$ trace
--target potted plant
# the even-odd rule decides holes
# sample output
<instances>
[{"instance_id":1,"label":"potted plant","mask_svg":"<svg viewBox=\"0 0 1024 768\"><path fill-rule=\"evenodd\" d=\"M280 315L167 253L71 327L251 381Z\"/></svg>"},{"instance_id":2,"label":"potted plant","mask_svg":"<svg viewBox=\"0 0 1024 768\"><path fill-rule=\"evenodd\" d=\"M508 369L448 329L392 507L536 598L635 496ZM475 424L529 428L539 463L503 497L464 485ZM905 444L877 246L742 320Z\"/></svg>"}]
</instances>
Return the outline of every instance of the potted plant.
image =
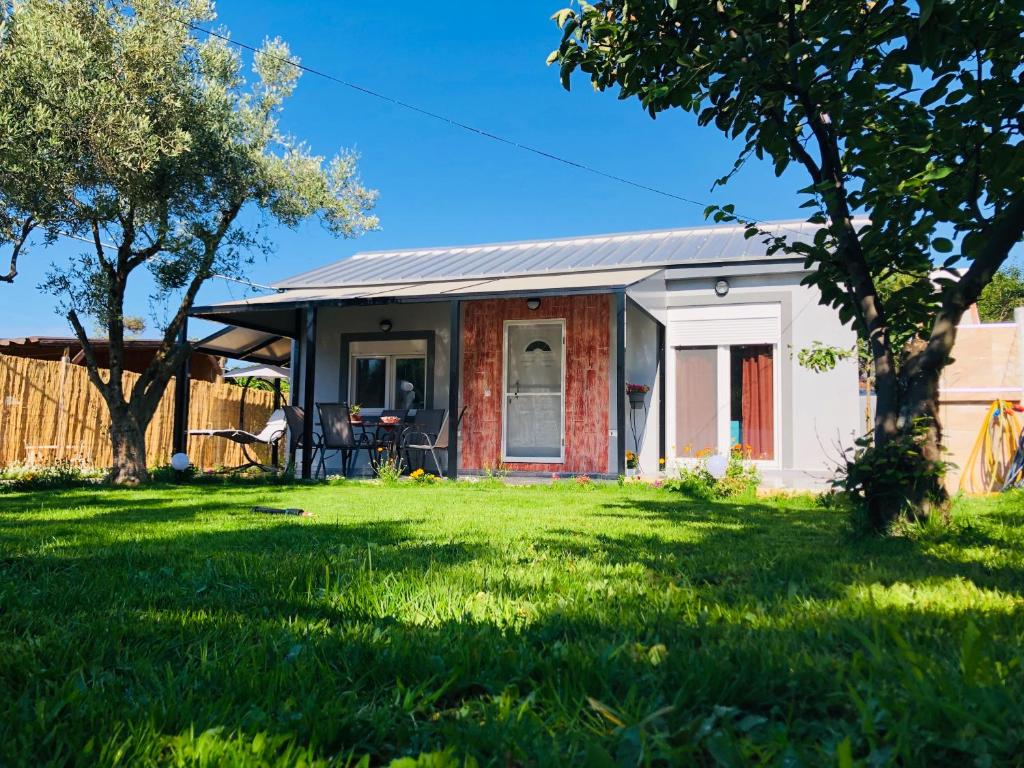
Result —
<instances>
[{"instance_id":1,"label":"potted plant","mask_svg":"<svg viewBox=\"0 0 1024 768\"><path fill-rule=\"evenodd\" d=\"M637 476L639 473L639 457L634 451L626 451L626 476L629 477Z\"/></svg>"},{"instance_id":2,"label":"potted plant","mask_svg":"<svg viewBox=\"0 0 1024 768\"><path fill-rule=\"evenodd\" d=\"M357 423L361 423L361 406L358 404L351 404L349 407L350 421Z\"/></svg>"},{"instance_id":3,"label":"potted plant","mask_svg":"<svg viewBox=\"0 0 1024 768\"><path fill-rule=\"evenodd\" d=\"M632 408L640 408L644 406L646 394L650 391L650 386L643 384L627 383L626 390Z\"/></svg>"}]
</instances>

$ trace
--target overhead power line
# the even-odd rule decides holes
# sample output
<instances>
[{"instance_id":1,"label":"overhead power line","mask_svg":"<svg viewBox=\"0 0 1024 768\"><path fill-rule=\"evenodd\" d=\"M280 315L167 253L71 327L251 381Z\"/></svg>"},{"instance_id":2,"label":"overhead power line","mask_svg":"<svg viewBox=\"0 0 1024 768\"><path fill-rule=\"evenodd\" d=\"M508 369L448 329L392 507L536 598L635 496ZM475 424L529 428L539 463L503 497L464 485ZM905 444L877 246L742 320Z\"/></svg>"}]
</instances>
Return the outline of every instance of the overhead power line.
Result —
<instances>
[{"instance_id":1,"label":"overhead power line","mask_svg":"<svg viewBox=\"0 0 1024 768\"><path fill-rule=\"evenodd\" d=\"M297 69L382 101L476 135L603 178L667 198L700 207L703 211L713 205L614 174L477 127L437 112L429 110L290 59L263 51L256 47L194 23L167 16L171 19L197 32L205 34L252 53L257 53L292 66ZM757 222L758 218L735 213L742 218ZM789 230L797 234L803 234L793 230Z\"/></svg>"}]
</instances>

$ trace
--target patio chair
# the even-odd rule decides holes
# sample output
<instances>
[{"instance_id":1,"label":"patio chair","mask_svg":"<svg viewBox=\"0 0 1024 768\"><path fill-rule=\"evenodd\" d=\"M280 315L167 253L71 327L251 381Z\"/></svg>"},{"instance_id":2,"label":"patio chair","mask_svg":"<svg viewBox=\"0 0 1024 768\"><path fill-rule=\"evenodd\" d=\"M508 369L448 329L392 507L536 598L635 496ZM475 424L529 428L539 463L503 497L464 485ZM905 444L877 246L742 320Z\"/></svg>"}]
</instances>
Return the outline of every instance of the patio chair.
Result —
<instances>
[{"instance_id":1,"label":"patio chair","mask_svg":"<svg viewBox=\"0 0 1024 768\"><path fill-rule=\"evenodd\" d=\"M318 474L322 472L326 477L326 460L328 451L340 453L342 462L342 472L346 477L350 475L359 449L366 449L369 455L370 447L370 438L364 433L357 434L352 425L348 405L336 403L318 403L317 407L320 419L321 432L319 469Z\"/></svg>"},{"instance_id":2,"label":"patio chair","mask_svg":"<svg viewBox=\"0 0 1024 768\"><path fill-rule=\"evenodd\" d=\"M420 431L415 425L406 435L404 447L406 451L417 450L429 452L434 462L438 475L443 474L436 451L447 451L449 444L449 414L445 411L441 411L444 415L440 425L436 433L432 434L426 431ZM456 425L456 431L461 426L461 422L468 406L464 406L459 413Z\"/></svg>"},{"instance_id":3,"label":"patio chair","mask_svg":"<svg viewBox=\"0 0 1024 768\"><path fill-rule=\"evenodd\" d=\"M414 466L411 453L415 450L418 456L417 466L425 469L426 464L425 458L428 450L410 446L410 441L436 440L445 422L446 409L419 409L412 418L412 423L402 435L401 451L405 454L406 466L411 470Z\"/></svg>"},{"instance_id":4,"label":"patio chair","mask_svg":"<svg viewBox=\"0 0 1024 768\"><path fill-rule=\"evenodd\" d=\"M282 409L286 418L289 436L289 457L288 470L294 470L294 461L296 450L304 450L304 430L305 418L304 409L298 406L284 406ZM321 439L319 433L313 432L313 444L311 448L311 466L315 463L317 454L321 449Z\"/></svg>"},{"instance_id":5,"label":"patio chair","mask_svg":"<svg viewBox=\"0 0 1024 768\"><path fill-rule=\"evenodd\" d=\"M224 471L231 472L239 471L252 467L257 467L264 471L273 471L274 468L263 464L249 452L249 447L255 445L264 445L271 447L277 444L285 435L288 425L284 410L279 409L273 411L263 429L258 433L251 433L247 431L233 428L201 430L189 430L188 434L193 436L220 437L235 443L239 445L246 460L244 463Z\"/></svg>"}]
</instances>

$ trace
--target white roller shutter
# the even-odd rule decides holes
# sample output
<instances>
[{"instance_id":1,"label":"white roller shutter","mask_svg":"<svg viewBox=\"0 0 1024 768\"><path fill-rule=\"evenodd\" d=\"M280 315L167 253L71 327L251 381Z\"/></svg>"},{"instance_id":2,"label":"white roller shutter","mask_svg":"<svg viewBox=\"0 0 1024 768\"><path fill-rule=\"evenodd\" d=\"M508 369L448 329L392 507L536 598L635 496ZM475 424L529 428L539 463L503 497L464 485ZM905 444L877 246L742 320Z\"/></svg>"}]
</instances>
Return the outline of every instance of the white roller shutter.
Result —
<instances>
[{"instance_id":1,"label":"white roller shutter","mask_svg":"<svg viewBox=\"0 0 1024 768\"><path fill-rule=\"evenodd\" d=\"M681 346L707 346L753 344L778 344L781 336L781 305L777 303L762 304L736 304L673 308L668 311L668 325L667 342L670 347Z\"/></svg>"}]
</instances>

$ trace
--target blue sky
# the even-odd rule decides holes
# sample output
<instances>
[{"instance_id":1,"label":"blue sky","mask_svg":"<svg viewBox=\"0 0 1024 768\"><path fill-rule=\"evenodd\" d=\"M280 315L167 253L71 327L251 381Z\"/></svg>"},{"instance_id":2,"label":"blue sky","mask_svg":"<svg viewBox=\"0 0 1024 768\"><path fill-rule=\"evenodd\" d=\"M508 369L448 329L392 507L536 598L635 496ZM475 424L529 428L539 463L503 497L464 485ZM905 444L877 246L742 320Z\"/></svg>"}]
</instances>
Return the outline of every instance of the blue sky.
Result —
<instances>
[{"instance_id":1,"label":"blue sky","mask_svg":"<svg viewBox=\"0 0 1024 768\"><path fill-rule=\"evenodd\" d=\"M561 89L556 70L545 65L546 56L558 43L560 33L548 17L567 0L533 0L513 4L447 2L426 6L410 3L303 2L288 5L264 0L220 0L218 17L236 39L255 44L274 34L286 40L304 64L526 144L699 201L734 202L741 213L762 219L800 218L796 190L805 182L796 170L776 180L768 163L753 162L724 189L709 191L714 180L729 169L740 147L712 129L697 128L694 116L682 113L649 118L635 101L620 102L612 93L595 94L584 79L576 80L571 94ZM360 152L363 182L379 190L381 229L356 240L335 240L313 223L296 231L280 228L267 231L275 246L274 254L252 266L249 277L260 284L368 249L442 245L697 225L704 224L701 208L612 182L431 120L306 73L285 110L283 126L326 156L345 146ZM0 285L0 337L71 333L65 321L54 312L54 299L37 289L49 263L68 258L87 246L67 240L47 249L37 248L24 260L16 286ZM201 304L245 295L246 289L213 280L200 294ZM149 316L148 286L143 282L129 300L128 313Z\"/></svg>"}]
</instances>

